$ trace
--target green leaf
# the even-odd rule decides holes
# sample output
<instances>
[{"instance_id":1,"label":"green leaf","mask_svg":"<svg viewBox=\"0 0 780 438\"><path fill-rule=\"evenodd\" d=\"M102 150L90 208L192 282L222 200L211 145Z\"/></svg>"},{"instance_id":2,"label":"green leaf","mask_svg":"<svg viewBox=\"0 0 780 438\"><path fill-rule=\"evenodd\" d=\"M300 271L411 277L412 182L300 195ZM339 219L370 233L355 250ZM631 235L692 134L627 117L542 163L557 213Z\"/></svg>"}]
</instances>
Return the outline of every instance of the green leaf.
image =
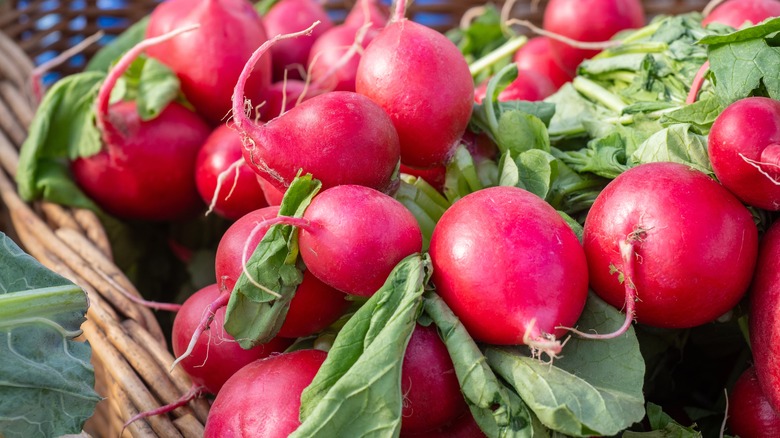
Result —
<instances>
[{"instance_id":1,"label":"green leaf","mask_svg":"<svg viewBox=\"0 0 780 438\"><path fill-rule=\"evenodd\" d=\"M149 19L147 16L136 22L105 46L96 52L95 54L87 64L84 71L98 71L107 72L113 63L121 57L126 52L144 39L145 34Z\"/></svg>"},{"instance_id":2,"label":"green leaf","mask_svg":"<svg viewBox=\"0 0 780 438\"><path fill-rule=\"evenodd\" d=\"M682 107L672 112L664 114L659 121L664 127L668 127L674 124L689 124L696 133L703 135L707 134L718 115L722 112L723 108L718 99L713 96Z\"/></svg>"},{"instance_id":3,"label":"green leaf","mask_svg":"<svg viewBox=\"0 0 780 438\"><path fill-rule=\"evenodd\" d=\"M425 256L417 254L406 257L396 266L383 286L352 316L339 333L325 361L310 385L304 391L301 398L301 425L290 437L330 436L397 437L400 431L402 400L400 380L404 353L421 309L424 286L430 271L430 260Z\"/></svg>"},{"instance_id":4,"label":"green leaf","mask_svg":"<svg viewBox=\"0 0 780 438\"><path fill-rule=\"evenodd\" d=\"M76 185L69 176L68 161L79 157L87 157L99 152L102 146L100 133L95 124L94 101L105 74L101 72L87 72L66 77L59 81L48 91L36 112L30 127L29 134L21 149L16 181L20 195L26 200L46 199L56 203L79 207L97 209L95 205Z\"/></svg>"},{"instance_id":5,"label":"green leaf","mask_svg":"<svg viewBox=\"0 0 780 438\"><path fill-rule=\"evenodd\" d=\"M531 150L550 151L550 141L545 123L537 117L518 110L513 110L501 114L496 135L496 141L499 148L502 152L510 151L516 154Z\"/></svg>"},{"instance_id":6,"label":"green leaf","mask_svg":"<svg viewBox=\"0 0 780 438\"><path fill-rule=\"evenodd\" d=\"M550 189L553 176L553 164L556 160L554 156L547 152L537 149L533 149L521 153L514 159L509 151L504 154L499 164L500 173L499 180L499 185L508 185L522 188L531 192L542 198L546 197Z\"/></svg>"},{"instance_id":7,"label":"green leaf","mask_svg":"<svg viewBox=\"0 0 780 438\"><path fill-rule=\"evenodd\" d=\"M450 204L467 195L483 188L497 185L499 181L497 164L493 161L489 159L483 159L475 163L471 154L465 146L460 145L456 150L454 155L447 166L443 191Z\"/></svg>"},{"instance_id":8,"label":"green leaf","mask_svg":"<svg viewBox=\"0 0 780 438\"><path fill-rule=\"evenodd\" d=\"M486 350L486 356L491 367L514 388L543 424L551 429L571 436L614 435L642 419L645 414L642 389L645 369L634 329L630 328L626 334L618 338L607 340L590 340L573 337L568 341L560 358L552 365L522 354L522 350L492 347ZM617 310L591 294L578 324L580 330L609 333L621 326L626 317Z\"/></svg>"},{"instance_id":9,"label":"green leaf","mask_svg":"<svg viewBox=\"0 0 780 438\"><path fill-rule=\"evenodd\" d=\"M435 323L452 359L455 371L465 398L476 421L488 437L533 437L532 419L527 407L514 391L502 383L487 364L484 356L461 322L437 294L429 292L424 295L423 303L425 312Z\"/></svg>"},{"instance_id":10,"label":"green leaf","mask_svg":"<svg viewBox=\"0 0 780 438\"><path fill-rule=\"evenodd\" d=\"M280 0L261 0L255 4L255 8L260 15L263 16L269 12Z\"/></svg>"},{"instance_id":11,"label":"green leaf","mask_svg":"<svg viewBox=\"0 0 780 438\"><path fill-rule=\"evenodd\" d=\"M695 425L692 427L684 427L672 419L668 414L664 413L661 407L652 403L647 403L647 417L652 431L646 432L639 432L627 431L621 436L624 438L702 438L702 433L696 430Z\"/></svg>"},{"instance_id":12,"label":"green leaf","mask_svg":"<svg viewBox=\"0 0 780 438\"><path fill-rule=\"evenodd\" d=\"M147 121L153 119L158 116L163 109L177 98L180 88L180 83L178 78L172 70L158 61L152 58L147 58L144 64L140 75L137 102L137 109L142 120Z\"/></svg>"},{"instance_id":13,"label":"green leaf","mask_svg":"<svg viewBox=\"0 0 780 438\"><path fill-rule=\"evenodd\" d=\"M707 149L707 138L691 131L691 124L675 124L656 133L641 144L631 157L631 163L640 164L652 162L672 162L681 163L706 173L712 174Z\"/></svg>"},{"instance_id":14,"label":"green leaf","mask_svg":"<svg viewBox=\"0 0 780 438\"><path fill-rule=\"evenodd\" d=\"M710 69L716 78L715 85L716 93L724 107L737 100L754 95L761 95L780 100L780 76L776 73L780 67L780 49L777 45L776 34L780 29L780 18L774 18L757 25L725 35L704 37L700 42L708 46Z\"/></svg>"},{"instance_id":15,"label":"green leaf","mask_svg":"<svg viewBox=\"0 0 780 438\"><path fill-rule=\"evenodd\" d=\"M247 264L247 272L251 273L251 278L242 273L235 285L227 307L224 325L225 330L237 340L242 348L248 349L271 340L278 332L285 319L290 303L303 276L302 272L297 263L298 248L296 229L290 225L274 225L268 231L254 251ZM321 183L309 175L295 178L285 194L279 212L280 216L301 217L311 201L321 187ZM282 297L274 296L255 284L252 279L267 289L275 292Z\"/></svg>"},{"instance_id":16,"label":"green leaf","mask_svg":"<svg viewBox=\"0 0 780 438\"><path fill-rule=\"evenodd\" d=\"M100 397L94 391L94 371L90 362L91 350L88 344L72 340L81 334L80 326L84 322L88 304L87 295L81 288L49 270L25 253L5 234L0 233L0 333L4 339L0 346L0 435L7 438L41 436L57 436L80 433L84 423L91 416Z\"/></svg>"}]
</instances>

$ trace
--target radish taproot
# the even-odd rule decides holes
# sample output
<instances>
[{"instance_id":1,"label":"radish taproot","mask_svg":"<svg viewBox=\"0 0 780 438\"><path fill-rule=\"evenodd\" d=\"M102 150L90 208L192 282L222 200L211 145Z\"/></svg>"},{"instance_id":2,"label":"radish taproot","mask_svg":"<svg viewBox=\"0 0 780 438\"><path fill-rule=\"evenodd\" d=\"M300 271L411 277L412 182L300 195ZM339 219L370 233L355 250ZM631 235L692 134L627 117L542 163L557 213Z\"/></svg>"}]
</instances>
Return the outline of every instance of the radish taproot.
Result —
<instances>
[{"instance_id":1,"label":"radish taproot","mask_svg":"<svg viewBox=\"0 0 780 438\"><path fill-rule=\"evenodd\" d=\"M397 171L400 155L398 135L389 117L382 108L364 96L350 92L330 92L312 97L284 114L262 125L255 124L245 113L245 84L252 71L254 64L278 41L303 35L315 28L316 24L307 30L291 34L275 36L258 48L244 67L234 90L233 103L233 116L235 124L244 137L244 156L247 163L260 175L264 177L280 190L284 190L300 172L309 173L322 182L323 189L343 184L357 184L371 187L384 192L392 192L398 185Z\"/></svg>"},{"instance_id":2,"label":"radish taproot","mask_svg":"<svg viewBox=\"0 0 780 438\"><path fill-rule=\"evenodd\" d=\"M730 0L724 2L719 5L702 20L702 26L706 26L711 23L718 23L728 25L735 28L739 28L748 23L751 25L757 24L769 18L780 16L780 1L774 0Z\"/></svg>"},{"instance_id":3,"label":"radish taproot","mask_svg":"<svg viewBox=\"0 0 780 438\"><path fill-rule=\"evenodd\" d=\"M157 36L184 25L199 24L200 28L196 31L152 48L148 52L149 56L157 59L173 70L180 79L182 91L188 100L204 118L214 123L226 120L230 112L233 87L244 65L256 47L266 41L267 37L262 21L250 2L246 0L170 0L159 4L151 14L146 33L147 38ZM271 83L271 58L265 58L256 65L257 73L246 83L246 94L259 104L264 89Z\"/></svg>"},{"instance_id":4,"label":"radish taproot","mask_svg":"<svg viewBox=\"0 0 780 438\"><path fill-rule=\"evenodd\" d=\"M543 26L545 30L576 41L585 42L597 42L606 41L622 30L639 28L645 25L645 16L642 2L638 0L550 0L545 9L543 19ZM550 43L551 51L557 61L569 75L573 77L579 64L584 60L592 57L597 54L600 50L581 48L553 39ZM598 19L584 19L582 11Z\"/></svg>"},{"instance_id":5,"label":"radish taproot","mask_svg":"<svg viewBox=\"0 0 780 438\"><path fill-rule=\"evenodd\" d=\"M438 293L460 319L475 340L498 345L528 345L536 350L553 356L560 352L561 344L555 339L566 333L559 326L574 324L583 310L588 292L588 273L584 251L573 231L553 208L538 196L517 187L494 187L477 191L462 198L446 211L434 229L429 248L434 268L432 279Z\"/></svg>"},{"instance_id":6,"label":"radish taproot","mask_svg":"<svg viewBox=\"0 0 780 438\"><path fill-rule=\"evenodd\" d=\"M184 31L193 30L192 26L174 31L159 37L145 40L126 53L110 71L100 88L96 101L96 124L101 133L103 149L95 155L75 159L70 166L75 180L88 196L109 213L123 219L162 221L182 219L195 215L203 206L195 184L195 164L198 152L210 132L209 126L196 114L176 102L169 103L156 118L146 121L140 118L135 101L124 101L110 104L111 93L117 81L134 60L145 50L175 37Z\"/></svg>"},{"instance_id":7,"label":"radish taproot","mask_svg":"<svg viewBox=\"0 0 780 438\"><path fill-rule=\"evenodd\" d=\"M741 438L768 438L780 436L780 414L770 405L761 389L754 367L750 367L742 373L734 385L729 397L727 423L731 432Z\"/></svg>"},{"instance_id":8,"label":"radish taproot","mask_svg":"<svg viewBox=\"0 0 780 438\"><path fill-rule=\"evenodd\" d=\"M254 361L282 351L292 344L292 340L277 337L268 342L247 350L243 349L230 334L224 330L223 325L226 312L224 306L214 312L210 330L200 335L193 350L186 358L179 362L182 367L191 378L194 384L203 385L210 394L217 394L228 379L241 368ZM198 290L186 300L174 319L171 336L173 352L178 357L187 349L193 335L210 303L214 302L222 292L216 283Z\"/></svg>"},{"instance_id":9,"label":"radish taproot","mask_svg":"<svg viewBox=\"0 0 780 438\"><path fill-rule=\"evenodd\" d=\"M697 326L714 320L733 308L745 294L751 279L757 255L758 231L750 213L744 205L726 189L704 173L679 163L658 162L639 165L624 172L608 184L596 199L585 220L583 242L588 262L591 287L599 296L613 306L626 311L626 321L621 329L609 335L588 335L592 337L618 336L627 330L632 320L655 327L686 328Z\"/></svg>"},{"instance_id":10,"label":"radish taproot","mask_svg":"<svg viewBox=\"0 0 780 438\"><path fill-rule=\"evenodd\" d=\"M713 124L708 139L708 152L714 173L722 184L744 202L750 205L772 211L780 211L780 101L763 97L748 97L733 103L720 113Z\"/></svg>"},{"instance_id":11,"label":"radish taproot","mask_svg":"<svg viewBox=\"0 0 780 438\"><path fill-rule=\"evenodd\" d=\"M474 87L469 67L459 49L446 37L432 29L404 18L406 0L399 0L391 22L374 39L364 52L359 65L356 80L356 90L381 106L390 116L400 138L401 162L411 167L428 168L445 164L451 157L470 120L473 102ZM446 86L440 83L446 77Z\"/></svg>"},{"instance_id":12,"label":"radish taproot","mask_svg":"<svg viewBox=\"0 0 780 438\"><path fill-rule=\"evenodd\" d=\"M256 173L245 164L243 159L241 138L231 125L221 125L215 129L202 146L197 156L195 176L197 187L202 199L219 215L228 219L235 220L254 210L267 206L264 193L256 177Z\"/></svg>"},{"instance_id":13,"label":"radish taproot","mask_svg":"<svg viewBox=\"0 0 780 438\"><path fill-rule=\"evenodd\" d=\"M327 356L323 350L300 350L274 356L251 363L233 375L225 384L211 406L205 427L204 438L242 437L285 438L300 426L299 416L301 392L310 384Z\"/></svg>"},{"instance_id":14,"label":"radish taproot","mask_svg":"<svg viewBox=\"0 0 780 438\"><path fill-rule=\"evenodd\" d=\"M775 222L762 237L760 251L750 292L749 315L750 341L757 378L764 394L776 412L780 412L780 343L775 341L780 334L780 222Z\"/></svg>"}]
</instances>

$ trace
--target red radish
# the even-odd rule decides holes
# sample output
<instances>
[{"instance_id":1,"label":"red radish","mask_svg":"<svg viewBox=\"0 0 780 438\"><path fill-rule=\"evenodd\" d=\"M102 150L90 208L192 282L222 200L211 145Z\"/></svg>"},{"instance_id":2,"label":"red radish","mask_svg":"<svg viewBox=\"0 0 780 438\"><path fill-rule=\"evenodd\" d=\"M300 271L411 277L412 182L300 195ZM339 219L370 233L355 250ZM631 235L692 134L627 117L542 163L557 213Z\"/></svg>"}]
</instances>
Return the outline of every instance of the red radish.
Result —
<instances>
[{"instance_id":1,"label":"red radish","mask_svg":"<svg viewBox=\"0 0 780 438\"><path fill-rule=\"evenodd\" d=\"M292 79L273 83L266 89L263 98L263 104L257 109L261 120L268 121L273 119L281 115L297 105L299 99L305 92L304 99L311 97L321 92L312 87L308 87L304 81Z\"/></svg>"},{"instance_id":2,"label":"red radish","mask_svg":"<svg viewBox=\"0 0 780 438\"><path fill-rule=\"evenodd\" d=\"M215 129L205 142L197 157L195 176L198 190L203 200L209 204L213 204L213 210L221 216L232 220L236 220L251 211L267 206L264 193L256 178L256 174L243 161L241 138L232 126L222 125Z\"/></svg>"},{"instance_id":3,"label":"red radish","mask_svg":"<svg viewBox=\"0 0 780 438\"><path fill-rule=\"evenodd\" d=\"M736 28L741 28L747 21L751 24L757 24L769 18L780 16L780 1L774 0L729 0L719 5L703 19L702 26L706 26L711 23L721 23Z\"/></svg>"},{"instance_id":4,"label":"red radish","mask_svg":"<svg viewBox=\"0 0 780 438\"><path fill-rule=\"evenodd\" d=\"M300 426L299 414L301 393L311 382L327 356L325 352L318 350L301 350L271 357L251 363L235 374L223 387L211 406L207 420L204 434L204 438L247 437L280 438L287 437Z\"/></svg>"},{"instance_id":5,"label":"red radish","mask_svg":"<svg viewBox=\"0 0 780 438\"><path fill-rule=\"evenodd\" d=\"M738 101L728 106L716 119L711 129L708 139L708 151L713 170L722 184L744 202L753 206L774 211L780 210L780 101L762 97L750 97Z\"/></svg>"},{"instance_id":6,"label":"red radish","mask_svg":"<svg viewBox=\"0 0 780 438\"><path fill-rule=\"evenodd\" d=\"M470 411L466 410L463 414L454 421L438 429L421 433L401 433L401 438L485 438L487 437L476 422Z\"/></svg>"},{"instance_id":7,"label":"red radish","mask_svg":"<svg viewBox=\"0 0 780 438\"><path fill-rule=\"evenodd\" d=\"M358 184L389 192L394 190L398 183L396 172L399 159L399 149L398 136L388 115L378 106L369 99L356 93L346 92L331 92L316 96L300 104L281 116L263 125L256 125L244 112L244 85L258 59L279 40L301 36L312 28L295 34L278 35L258 48L247 63L235 87L233 114L235 124L245 137L244 158L256 172L270 181L280 190L285 190L301 170L322 182L323 188L333 187L342 184Z\"/></svg>"},{"instance_id":8,"label":"red radish","mask_svg":"<svg viewBox=\"0 0 780 438\"><path fill-rule=\"evenodd\" d=\"M473 102L474 87L468 65L459 49L442 34L432 29L404 18L406 0L399 0L393 19L374 39L362 56L356 79L356 90L380 105L390 116L399 135L401 148L401 162L409 166L421 168L435 167L446 163L453 153L470 120ZM440 82L446 77L446 85Z\"/></svg>"},{"instance_id":9,"label":"red radish","mask_svg":"<svg viewBox=\"0 0 780 438\"><path fill-rule=\"evenodd\" d=\"M415 218L399 201L374 189L355 185L341 185L321 192L311 202L302 219L279 217L277 222L295 225L300 228L299 239L300 255L310 272L325 283L348 294L370 296L383 285L393 268L404 258L422 250L422 235Z\"/></svg>"},{"instance_id":10,"label":"red radish","mask_svg":"<svg viewBox=\"0 0 780 438\"><path fill-rule=\"evenodd\" d=\"M337 320L349 308L349 303L345 298L344 294L324 284L309 272L305 270L302 283L298 287L292 300L287 314L278 334L279 337L294 338L308 336L319 332ZM279 211L278 207L267 207L249 213L233 223L223 235L217 248L215 268L218 282L226 290L231 291L240 276L249 257L262 239L270 226L264 226L258 230L257 226L276 217Z\"/></svg>"},{"instance_id":11,"label":"red radish","mask_svg":"<svg viewBox=\"0 0 780 438\"><path fill-rule=\"evenodd\" d=\"M400 167L400 173L406 174L418 177L423 179L437 190L441 192L444 186L446 177L446 166L439 166L427 169L417 169L402 164Z\"/></svg>"},{"instance_id":12,"label":"red radish","mask_svg":"<svg viewBox=\"0 0 780 438\"><path fill-rule=\"evenodd\" d=\"M321 35L334 26L321 2L314 0L280 0L263 17L268 36L291 33L307 27L318 20L320 24L312 32L310 37L281 41L271 49L271 56L273 67L273 79L277 82L282 81L287 70L286 77L290 79L301 79L307 67L307 61L313 44Z\"/></svg>"},{"instance_id":13,"label":"red radish","mask_svg":"<svg viewBox=\"0 0 780 438\"><path fill-rule=\"evenodd\" d=\"M162 221L187 218L197 213L203 206L195 184L195 163L198 151L210 132L208 125L193 112L174 102L165 107L157 117L148 121L140 120L135 102L127 101L109 105L110 95L115 83L137 56L149 47L170 39L189 28L180 30L142 42L126 53L109 73L99 91L96 103L96 123L100 131L104 147L98 154L85 158L78 158L71 163L71 169L75 180L88 196L109 213L123 219Z\"/></svg>"},{"instance_id":14,"label":"red radish","mask_svg":"<svg viewBox=\"0 0 780 438\"><path fill-rule=\"evenodd\" d=\"M542 74L531 70L519 70L517 78L504 88L498 95L498 101L503 102L513 100L538 101L542 100L555 92L555 88L551 81ZM481 104L486 95L488 79L476 87L474 96L476 102Z\"/></svg>"},{"instance_id":15,"label":"red radish","mask_svg":"<svg viewBox=\"0 0 780 438\"><path fill-rule=\"evenodd\" d=\"M248 350L243 349L233 337L223 329L226 308L221 308L214 313L211 329L199 337L192 353L180 362L182 367L192 379L193 383L204 386L210 394L217 394L228 379L241 368L254 361L282 351L292 344L292 340L279 337ZM174 319L172 331L172 346L174 354L178 357L186 350L196 329L200 323L204 312L208 307L221 293L220 289L215 283L203 288L196 292L186 300Z\"/></svg>"},{"instance_id":16,"label":"red radish","mask_svg":"<svg viewBox=\"0 0 780 438\"><path fill-rule=\"evenodd\" d=\"M545 9L543 20L543 29L577 41L586 42L595 42L606 41L622 30L639 28L645 25L645 16L642 2L638 0L550 0ZM599 51L577 48L558 40L551 40L550 46L556 59L568 74L573 77L579 64L584 60L593 57ZM594 19L587 19L584 14L586 10L589 17L598 17Z\"/></svg>"},{"instance_id":17,"label":"red radish","mask_svg":"<svg viewBox=\"0 0 780 438\"><path fill-rule=\"evenodd\" d=\"M710 322L731 309L745 294L751 279L757 255L758 233L749 211L731 193L705 174L682 164L660 162L644 164L630 169L609 183L596 199L585 221L583 242L588 262L591 287L600 297L618 309L626 308L626 321L623 327L611 336L616 336L628 329L633 318L638 322L656 327L687 328Z\"/></svg>"},{"instance_id":18,"label":"red radish","mask_svg":"<svg viewBox=\"0 0 780 438\"><path fill-rule=\"evenodd\" d=\"M275 186L260 175L257 175L257 179L265 195L266 202L270 205L277 206L281 205L285 192L280 190Z\"/></svg>"},{"instance_id":19,"label":"red radish","mask_svg":"<svg viewBox=\"0 0 780 438\"><path fill-rule=\"evenodd\" d=\"M332 28L322 34L312 46L308 62L311 82L318 88L328 90L355 91L355 80L362 52L369 44L387 22L387 11L379 7L376 0L362 0L355 3L344 24Z\"/></svg>"},{"instance_id":20,"label":"red radish","mask_svg":"<svg viewBox=\"0 0 780 438\"><path fill-rule=\"evenodd\" d=\"M182 92L202 116L214 123L225 120L230 114L232 90L244 64L248 60L254 49L264 42L267 37L262 21L250 2L246 0L170 0L159 4L152 13L146 32L147 37L157 36L184 25L200 24L200 28L196 31L152 48L148 52L149 56L158 59L172 69L180 79ZM247 94L253 101L260 102L263 90L271 83L271 60L267 58L258 63L256 75L246 84Z\"/></svg>"},{"instance_id":21,"label":"red radish","mask_svg":"<svg viewBox=\"0 0 780 438\"><path fill-rule=\"evenodd\" d=\"M529 39L527 43L516 52L513 58L515 62L520 70L531 70L546 76L552 83L556 90L573 78L570 74L568 74L552 54L552 40L548 37L540 36Z\"/></svg>"},{"instance_id":22,"label":"red radish","mask_svg":"<svg viewBox=\"0 0 780 438\"><path fill-rule=\"evenodd\" d=\"M560 344L553 339L566 333L559 326L574 324L584 308L588 289L588 276L584 252L575 234L558 213L542 199L532 193L516 187L492 187L475 192L462 198L446 211L434 229L429 248L434 268L432 277L436 290L476 340L497 345L517 345L523 343L552 356L560 352Z\"/></svg>"},{"instance_id":23,"label":"red radish","mask_svg":"<svg viewBox=\"0 0 780 438\"><path fill-rule=\"evenodd\" d=\"M762 238L760 251L750 293L749 324L751 345L756 373L764 395L775 411L780 413L780 353L780 344L776 340L780 334L780 222L775 222Z\"/></svg>"},{"instance_id":24,"label":"red radish","mask_svg":"<svg viewBox=\"0 0 780 438\"><path fill-rule=\"evenodd\" d=\"M401 387L404 398L402 414L401 434L431 431L447 424L458 418L468 408L460 389L460 385L454 370L453 364L446 346L439 337L435 326L426 327L418 324L413 332L406 349L403 362L401 378Z\"/></svg>"},{"instance_id":25,"label":"red radish","mask_svg":"<svg viewBox=\"0 0 780 438\"><path fill-rule=\"evenodd\" d=\"M739 377L732 390L729 398L727 422L731 432L741 438L768 438L780 436L780 413L774 410L767 400L762 391L754 367L750 367Z\"/></svg>"}]
</instances>

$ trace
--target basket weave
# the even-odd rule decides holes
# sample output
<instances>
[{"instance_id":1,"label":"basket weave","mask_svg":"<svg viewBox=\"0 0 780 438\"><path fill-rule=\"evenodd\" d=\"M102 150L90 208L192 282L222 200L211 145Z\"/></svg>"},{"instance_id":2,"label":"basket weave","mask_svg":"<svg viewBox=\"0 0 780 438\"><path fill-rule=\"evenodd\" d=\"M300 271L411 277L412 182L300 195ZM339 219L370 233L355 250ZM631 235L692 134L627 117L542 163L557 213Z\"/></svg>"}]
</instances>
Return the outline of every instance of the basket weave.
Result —
<instances>
[{"instance_id":1,"label":"basket weave","mask_svg":"<svg viewBox=\"0 0 780 438\"><path fill-rule=\"evenodd\" d=\"M0 230L9 235L46 266L77 283L88 292L91 305L84 326L84 337L92 344L97 392L105 398L84 428L92 436L119 437L124 421L140 411L147 411L175 401L189 390L191 383L179 366L172 373L168 371L174 359L168 349L165 335L152 312L127 298L127 294L141 295L113 262L106 234L95 215L85 210L71 209L44 202L28 204L19 199L13 180L18 161L18 149L24 140L35 109L29 82L34 60L48 53L59 53L86 37L102 29L107 35L116 35L149 12L158 2L153 0L128 0L114 10L98 9L96 0L66 1L37 0L23 2L7 1L0 4ZM133 422L122 436L145 437L202 437L209 404L202 398L171 413ZM410 15L441 31L456 26L467 9L485 3L472 0L455 2L419 0L411 5ZM679 13L703 9L707 0L656 0L643 2L648 16ZM531 7L532 2L520 0L514 7L512 17L525 18L539 24L546 1L539 2L538 8ZM326 6L337 22L353 2L341 0L327 0ZM62 74L68 74L79 70L96 48L92 47L82 57L55 69Z\"/></svg>"}]
</instances>

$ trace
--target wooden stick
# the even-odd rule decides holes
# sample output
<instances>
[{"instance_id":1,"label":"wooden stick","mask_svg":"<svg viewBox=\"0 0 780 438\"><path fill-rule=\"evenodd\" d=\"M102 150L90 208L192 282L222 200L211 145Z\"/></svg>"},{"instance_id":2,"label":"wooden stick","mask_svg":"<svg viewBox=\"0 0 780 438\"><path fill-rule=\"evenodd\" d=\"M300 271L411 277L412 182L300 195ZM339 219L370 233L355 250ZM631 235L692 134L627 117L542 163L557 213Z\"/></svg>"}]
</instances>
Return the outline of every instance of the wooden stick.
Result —
<instances>
[{"instance_id":1,"label":"wooden stick","mask_svg":"<svg viewBox=\"0 0 780 438\"><path fill-rule=\"evenodd\" d=\"M108 260L113 260L112 248L105 229L96 214L90 210L79 208L73 208L73 216L85 232L86 235Z\"/></svg>"}]
</instances>

